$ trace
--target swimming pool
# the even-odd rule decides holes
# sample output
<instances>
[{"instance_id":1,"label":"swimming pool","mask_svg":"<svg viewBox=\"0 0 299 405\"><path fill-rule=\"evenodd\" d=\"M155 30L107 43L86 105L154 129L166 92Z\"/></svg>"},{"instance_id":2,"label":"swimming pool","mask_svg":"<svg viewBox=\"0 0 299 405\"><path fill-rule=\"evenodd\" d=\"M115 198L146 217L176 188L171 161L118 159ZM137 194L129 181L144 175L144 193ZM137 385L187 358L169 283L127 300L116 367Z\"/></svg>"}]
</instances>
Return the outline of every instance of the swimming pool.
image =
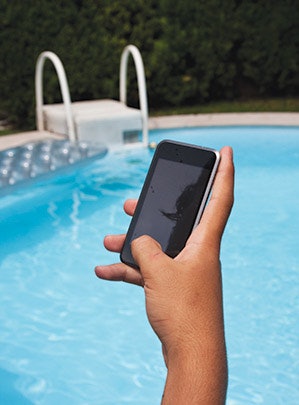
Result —
<instances>
[{"instance_id":1,"label":"swimming pool","mask_svg":"<svg viewBox=\"0 0 299 405\"><path fill-rule=\"evenodd\" d=\"M129 220L121 210L124 198L137 197L153 152L149 150L133 150L122 152L114 152L76 172L38 182L0 198L0 403L21 404L158 404L163 390L165 371L159 343L147 323L142 290L135 286L100 281L94 276L93 269L97 263L110 263L118 258L101 247L103 236L107 233L125 232ZM226 330L230 372L230 380L227 403L231 405L248 404L297 404L299 396L299 373L298 369L299 349L299 256L298 241L299 219L299 127L211 127L192 129L152 131L150 137L151 141L169 138L219 148L225 144L233 145L236 168L236 202L223 242L222 257Z\"/></svg>"}]
</instances>

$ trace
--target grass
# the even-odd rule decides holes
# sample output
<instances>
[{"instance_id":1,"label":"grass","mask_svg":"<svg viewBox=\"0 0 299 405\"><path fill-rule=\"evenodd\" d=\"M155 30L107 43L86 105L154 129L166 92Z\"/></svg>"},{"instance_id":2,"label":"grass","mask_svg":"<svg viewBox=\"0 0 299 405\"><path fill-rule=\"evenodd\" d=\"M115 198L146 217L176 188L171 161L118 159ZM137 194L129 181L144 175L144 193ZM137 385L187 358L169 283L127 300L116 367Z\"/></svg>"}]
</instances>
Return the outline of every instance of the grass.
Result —
<instances>
[{"instance_id":1,"label":"grass","mask_svg":"<svg viewBox=\"0 0 299 405\"><path fill-rule=\"evenodd\" d=\"M167 115L186 114L209 113L241 112L299 112L299 98L286 98L280 99L267 99L245 100L226 102L228 101L211 103L206 104L182 107L174 107L156 110L151 108L150 115L155 116Z\"/></svg>"},{"instance_id":2,"label":"grass","mask_svg":"<svg viewBox=\"0 0 299 405\"><path fill-rule=\"evenodd\" d=\"M3 129L5 130L0 130L0 136L3 135L7 135L14 134L18 132L17 130L9 129Z\"/></svg>"},{"instance_id":3,"label":"grass","mask_svg":"<svg viewBox=\"0 0 299 405\"><path fill-rule=\"evenodd\" d=\"M264 99L248 100L217 102L205 104L179 107L172 107L161 109L150 108L150 116L157 116L172 115L187 114L210 113L242 112L299 112L299 98L276 98L274 99ZM17 129L7 129L3 130L0 130L0 135L7 135L19 132L21 131Z\"/></svg>"}]
</instances>

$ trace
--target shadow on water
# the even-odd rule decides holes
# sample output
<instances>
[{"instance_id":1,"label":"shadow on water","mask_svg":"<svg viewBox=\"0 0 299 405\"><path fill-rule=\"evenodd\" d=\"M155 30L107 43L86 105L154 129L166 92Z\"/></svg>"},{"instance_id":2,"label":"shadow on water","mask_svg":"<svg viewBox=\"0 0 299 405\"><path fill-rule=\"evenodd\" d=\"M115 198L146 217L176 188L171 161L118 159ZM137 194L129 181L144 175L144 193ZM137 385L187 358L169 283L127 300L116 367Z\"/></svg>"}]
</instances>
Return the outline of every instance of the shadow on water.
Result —
<instances>
[{"instance_id":1,"label":"shadow on water","mask_svg":"<svg viewBox=\"0 0 299 405\"><path fill-rule=\"evenodd\" d=\"M18 377L17 375L0 368L0 404L21 405L32 405L33 403L23 396L20 392L16 390L15 385L16 380L17 381Z\"/></svg>"}]
</instances>

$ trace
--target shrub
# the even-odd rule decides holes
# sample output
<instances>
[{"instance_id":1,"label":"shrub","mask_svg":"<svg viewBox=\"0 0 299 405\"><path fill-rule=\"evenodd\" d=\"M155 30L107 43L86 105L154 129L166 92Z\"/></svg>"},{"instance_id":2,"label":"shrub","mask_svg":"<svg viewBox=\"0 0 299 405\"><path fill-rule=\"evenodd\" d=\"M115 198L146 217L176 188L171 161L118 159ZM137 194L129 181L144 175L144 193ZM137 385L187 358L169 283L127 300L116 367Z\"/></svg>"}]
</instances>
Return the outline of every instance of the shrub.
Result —
<instances>
[{"instance_id":1,"label":"shrub","mask_svg":"<svg viewBox=\"0 0 299 405\"><path fill-rule=\"evenodd\" d=\"M188 0L121 0L61 0L57 1L47 0L0 0L1 31L0 38L2 57L0 61L0 112L7 114L12 122L20 128L33 128L35 117L34 77L36 59L43 50L52 50L62 59L68 77L72 100L107 98L118 98L118 81L120 54L128 43L134 43L141 51L146 69L149 105L155 107L177 106L212 101L261 96L285 96L298 94L299 82L299 56L298 52L299 30L298 0L282 0L278 2L243 0L209 0L209 2ZM45 70L45 101L49 103L60 101L60 94L53 68L47 62ZM129 101L135 105L137 101L134 72L130 69Z\"/></svg>"}]
</instances>

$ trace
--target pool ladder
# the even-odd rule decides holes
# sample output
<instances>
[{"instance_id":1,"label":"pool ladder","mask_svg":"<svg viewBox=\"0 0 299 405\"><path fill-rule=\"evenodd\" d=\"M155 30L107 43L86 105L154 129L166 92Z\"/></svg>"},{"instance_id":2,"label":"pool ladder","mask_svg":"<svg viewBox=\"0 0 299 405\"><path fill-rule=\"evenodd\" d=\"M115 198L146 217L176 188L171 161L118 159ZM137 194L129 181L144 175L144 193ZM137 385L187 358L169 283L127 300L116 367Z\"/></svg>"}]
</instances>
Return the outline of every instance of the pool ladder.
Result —
<instances>
[{"instance_id":1,"label":"pool ladder","mask_svg":"<svg viewBox=\"0 0 299 405\"><path fill-rule=\"evenodd\" d=\"M120 82L119 87L120 101L108 99L72 102L65 70L61 61L55 53L48 51L42 52L37 59L35 78L36 104L36 124L39 131L48 131L68 136L70 142L83 141L88 143L121 144L128 142L139 143L138 134L142 130L141 145L148 146L148 109L146 84L143 61L140 53L137 47L133 45L128 45L123 50L120 63ZM62 99L62 103L52 104L44 104L43 97L43 70L46 59L50 60L54 66L58 77ZM130 54L133 58L136 71L139 96L139 109L127 106L127 67Z\"/></svg>"}]
</instances>

